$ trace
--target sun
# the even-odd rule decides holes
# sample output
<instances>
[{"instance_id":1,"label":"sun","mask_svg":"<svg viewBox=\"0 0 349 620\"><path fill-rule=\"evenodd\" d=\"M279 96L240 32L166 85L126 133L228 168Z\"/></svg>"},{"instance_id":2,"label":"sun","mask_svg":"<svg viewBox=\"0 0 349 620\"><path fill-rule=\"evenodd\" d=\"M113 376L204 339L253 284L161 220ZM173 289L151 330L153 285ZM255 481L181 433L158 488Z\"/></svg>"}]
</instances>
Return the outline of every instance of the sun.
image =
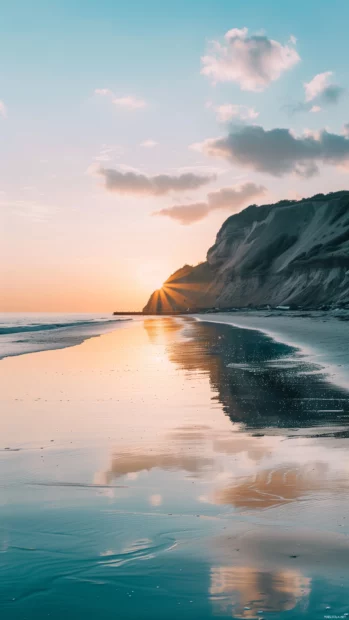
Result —
<instances>
[{"instance_id":1,"label":"sun","mask_svg":"<svg viewBox=\"0 0 349 620\"><path fill-rule=\"evenodd\" d=\"M144 283L146 286L150 291L151 292L155 291L159 291L163 289L165 282L164 283L164 278L155 273L154 274L150 273L144 279Z\"/></svg>"},{"instance_id":2,"label":"sun","mask_svg":"<svg viewBox=\"0 0 349 620\"><path fill-rule=\"evenodd\" d=\"M149 289L149 294L155 291L161 290L163 287L169 272L162 265L150 263L140 266L139 270L139 279L141 280L143 288Z\"/></svg>"}]
</instances>

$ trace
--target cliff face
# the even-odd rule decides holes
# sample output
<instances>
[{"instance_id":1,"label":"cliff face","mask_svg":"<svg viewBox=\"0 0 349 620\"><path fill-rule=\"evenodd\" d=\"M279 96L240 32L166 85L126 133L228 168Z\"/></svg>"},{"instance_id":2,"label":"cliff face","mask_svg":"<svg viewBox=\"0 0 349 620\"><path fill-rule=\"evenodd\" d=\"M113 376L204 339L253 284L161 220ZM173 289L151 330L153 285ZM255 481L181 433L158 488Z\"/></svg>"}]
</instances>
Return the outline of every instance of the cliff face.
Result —
<instances>
[{"instance_id":1,"label":"cliff face","mask_svg":"<svg viewBox=\"0 0 349 620\"><path fill-rule=\"evenodd\" d=\"M283 201L274 205L252 206L226 220L218 233L214 246L209 249L206 262L195 267L186 266L171 276L165 284L163 291L170 299L174 289L177 294L175 310L215 307L219 308L270 305L295 305L303 307L316 307L326 304L349 303L349 191L326 195L319 195L297 202ZM143 311L164 312L169 310L161 301L161 294L154 293ZM157 298L157 309L151 309L154 304L154 294Z\"/></svg>"}]
</instances>

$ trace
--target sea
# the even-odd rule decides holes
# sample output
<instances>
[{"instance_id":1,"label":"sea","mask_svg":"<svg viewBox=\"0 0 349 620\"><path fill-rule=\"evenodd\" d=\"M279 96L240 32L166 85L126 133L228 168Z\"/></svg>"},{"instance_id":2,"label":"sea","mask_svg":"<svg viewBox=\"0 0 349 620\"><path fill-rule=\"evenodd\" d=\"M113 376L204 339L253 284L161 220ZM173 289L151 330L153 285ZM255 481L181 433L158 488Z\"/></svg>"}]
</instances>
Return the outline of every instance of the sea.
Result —
<instances>
[{"instance_id":1,"label":"sea","mask_svg":"<svg viewBox=\"0 0 349 620\"><path fill-rule=\"evenodd\" d=\"M75 345L89 338L117 328L119 324L130 320L130 318L120 316L116 318L112 314L62 313L0 313L0 358L38 351L62 348Z\"/></svg>"}]
</instances>

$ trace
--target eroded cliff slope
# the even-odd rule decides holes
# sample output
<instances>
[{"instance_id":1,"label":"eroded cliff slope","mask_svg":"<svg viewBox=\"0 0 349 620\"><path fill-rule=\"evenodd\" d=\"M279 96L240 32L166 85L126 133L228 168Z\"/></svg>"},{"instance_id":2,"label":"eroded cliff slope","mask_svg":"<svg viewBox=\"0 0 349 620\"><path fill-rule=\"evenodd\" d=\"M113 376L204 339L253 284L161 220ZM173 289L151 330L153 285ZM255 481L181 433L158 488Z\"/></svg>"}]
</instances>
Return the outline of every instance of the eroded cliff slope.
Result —
<instances>
[{"instance_id":1,"label":"eroded cliff slope","mask_svg":"<svg viewBox=\"0 0 349 620\"><path fill-rule=\"evenodd\" d=\"M206 262L194 267L187 265L170 276L162 290L154 292L144 309L145 312L163 312L214 307L220 308L271 305L294 305L304 307L318 307L325 304L349 303L349 191L344 191L325 195L319 195L296 202L283 201L273 205L251 206L227 219L218 233L215 244L208 250Z\"/></svg>"}]
</instances>

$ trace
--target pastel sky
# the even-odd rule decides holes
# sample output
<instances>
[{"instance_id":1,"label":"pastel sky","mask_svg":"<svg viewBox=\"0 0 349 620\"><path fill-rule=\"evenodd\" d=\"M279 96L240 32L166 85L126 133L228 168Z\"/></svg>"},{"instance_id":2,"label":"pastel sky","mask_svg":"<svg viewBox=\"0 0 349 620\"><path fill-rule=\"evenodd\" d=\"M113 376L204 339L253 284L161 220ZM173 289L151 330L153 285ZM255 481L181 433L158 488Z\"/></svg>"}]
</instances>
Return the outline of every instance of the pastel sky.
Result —
<instances>
[{"instance_id":1,"label":"pastel sky","mask_svg":"<svg viewBox=\"0 0 349 620\"><path fill-rule=\"evenodd\" d=\"M137 0L122 2L117 0L14 0L1 7L0 42L2 65L0 76L0 311L88 311L138 310L170 274L185 263L194 264L203 260L225 218L246 206L349 188L349 101L348 42L349 4L347 0L297 0L281 3L269 0Z\"/></svg>"}]
</instances>

